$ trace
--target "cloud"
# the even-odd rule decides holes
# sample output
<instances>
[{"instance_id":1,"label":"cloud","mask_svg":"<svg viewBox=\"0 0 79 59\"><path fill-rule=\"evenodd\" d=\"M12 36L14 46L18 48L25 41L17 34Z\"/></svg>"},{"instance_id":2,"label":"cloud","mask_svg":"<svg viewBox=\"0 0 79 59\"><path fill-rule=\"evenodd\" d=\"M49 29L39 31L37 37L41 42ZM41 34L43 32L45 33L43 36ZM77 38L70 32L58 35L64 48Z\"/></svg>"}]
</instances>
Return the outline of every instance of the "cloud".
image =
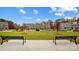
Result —
<instances>
[{"instance_id":1,"label":"cloud","mask_svg":"<svg viewBox=\"0 0 79 59\"><path fill-rule=\"evenodd\" d=\"M55 7L51 7L52 12L53 11L56 11L58 9Z\"/></svg>"},{"instance_id":2,"label":"cloud","mask_svg":"<svg viewBox=\"0 0 79 59\"><path fill-rule=\"evenodd\" d=\"M26 14L26 11L23 9L18 10L21 12L19 13Z\"/></svg>"},{"instance_id":3,"label":"cloud","mask_svg":"<svg viewBox=\"0 0 79 59\"><path fill-rule=\"evenodd\" d=\"M57 8L55 7L51 7L51 11L50 9L48 13L52 13L56 11Z\"/></svg>"},{"instance_id":4,"label":"cloud","mask_svg":"<svg viewBox=\"0 0 79 59\"><path fill-rule=\"evenodd\" d=\"M41 18L37 18L36 21L37 22L41 22Z\"/></svg>"},{"instance_id":5,"label":"cloud","mask_svg":"<svg viewBox=\"0 0 79 59\"><path fill-rule=\"evenodd\" d=\"M72 11L76 13L78 12L77 8L73 7L62 7L61 10L65 11L63 12L68 11Z\"/></svg>"},{"instance_id":6,"label":"cloud","mask_svg":"<svg viewBox=\"0 0 79 59\"><path fill-rule=\"evenodd\" d=\"M37 9L33 9L33 13L36 14L40 13L39 12Z\"/></svg>"},{"instance_id":7,"label":"cloud","mask_svg":"<svg viewBox=\"0 0 79 59\"><path fill-rule=\"evenodd\" d=\"M48 21L50 19L46 18L42 19L41 18L37 18L36 22L37 20L37 22Z\"/></svg>"},{"instance_id":8,"label":"cloud","mask_svg":"<svg viewBox=\"0 0 79 59\"><path fill-rule=\"evenodd\" d=\"M59 16L63 16L64 14L64 9L63 11L61 7L51 7L52 12L50 10L50 13L55 12L54 13L54 15ZM58 8L58 9L57 10L57 8Z\"/></svg>"},{"instance_id":9,"label":"cloud","mask_svg":"<svg viewBox=\"0 0 79 59\"><path fill-rule=\"evenodd\" d=\"M42 19L38 18L37 21L40 21Z\"/></svg>"},{"instance_id":10,"label":"cloud","mask_svg":"<svg viewBox=\"0 0 79 59\"><path fill-rule=\"evenodd\" d=\"M51 10L55 12L55 15L59 16L63 16L66 11L71 12L71 11L75 13L79 12L78 11L77 8L73 7L51 7ZM58 8L58 9L57 10L57 8Z\"/></svg>"},{"instance_id":11,"label":"cloud","mask_svg":"<svg viewBox=\"0 0 79 59\"><path fill-rule=\"evenodd\" d=\"M36 22L41 22L41 18L37 18Z\"/></svg>"},{"instance_id":12,"label":"cloud","mask_svg":"<svg viewBox=\"0 0 79 59\"><path fill-rule=\"evenodd\" d=\"M63 13L55 13L56 16L63 16Z\"/></svg>"}]
</instances>

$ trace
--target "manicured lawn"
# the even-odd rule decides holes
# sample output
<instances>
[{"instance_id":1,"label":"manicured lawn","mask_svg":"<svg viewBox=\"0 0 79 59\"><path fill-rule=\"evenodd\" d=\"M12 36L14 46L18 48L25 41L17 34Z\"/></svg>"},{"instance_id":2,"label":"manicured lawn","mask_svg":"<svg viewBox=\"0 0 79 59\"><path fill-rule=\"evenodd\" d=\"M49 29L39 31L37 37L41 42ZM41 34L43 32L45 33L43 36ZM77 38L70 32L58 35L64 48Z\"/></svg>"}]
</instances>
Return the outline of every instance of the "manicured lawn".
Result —
<instances>
[{"instance_id":1,"label":"manicured lawn","mask_svg":"<svg viewBox=\"0 0 79 59\"><path fill-rule=\"evenodd\" d=\"M48 31L27 31L25 34L25 35L28 41L29 40L52 40L54 35L60 34L61 35L74 36L78 36L77 41L78 43L79 41L79 32L60 32ZM21 32L0 32L0 35L5 36L21 36L25 33ZM27 33L27 34L26 35L26 33Z\"/></svg>"},{"instance_id":2,"label":"manicured lawn","mask_svg":"<svg viewBox=\"0 0 79 59\"><path fill-rule=\"evenodd\" d=\"M51 31L28 31L27 34L27 39L30 40L51 40L53 37L53 32Z\"/></svg>"}]
</instances>

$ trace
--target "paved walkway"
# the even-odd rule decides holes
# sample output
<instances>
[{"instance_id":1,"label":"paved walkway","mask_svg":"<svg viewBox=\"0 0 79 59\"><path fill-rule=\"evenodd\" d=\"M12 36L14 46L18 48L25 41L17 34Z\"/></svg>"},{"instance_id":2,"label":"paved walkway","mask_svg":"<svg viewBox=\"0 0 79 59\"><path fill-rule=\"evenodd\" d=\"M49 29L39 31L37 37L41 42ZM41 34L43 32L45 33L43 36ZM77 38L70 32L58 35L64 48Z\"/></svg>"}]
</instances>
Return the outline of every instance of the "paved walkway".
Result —
<instances>
[{"instance_id":1,"label":"paved walkway","mask_svg":"<svg viewBox=\"0 0 79 59\"><path fill-rule=\"evenodd\" d=\"M63 40L57 40L57 45L56 45L51 41L53 40L27 40L25 44L23 45L22 46L22 41L20 40L9 40L9 42L6 42L2 44L4 45L0 45L0 51L79 51L79 45L75 45L75 43L70 43L69 41Z\"/></svg>"}]
</instances>

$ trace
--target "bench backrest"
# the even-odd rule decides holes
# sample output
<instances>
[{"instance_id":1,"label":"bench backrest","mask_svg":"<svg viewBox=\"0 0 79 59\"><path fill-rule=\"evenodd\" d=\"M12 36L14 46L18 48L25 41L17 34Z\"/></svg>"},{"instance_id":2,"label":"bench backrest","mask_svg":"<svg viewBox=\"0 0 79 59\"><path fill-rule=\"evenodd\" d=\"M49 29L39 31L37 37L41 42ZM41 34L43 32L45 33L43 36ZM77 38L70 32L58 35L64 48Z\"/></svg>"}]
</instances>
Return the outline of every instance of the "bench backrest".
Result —
<instances>
[{"instance_id":1,"label":"bench backrest","mask_svg":"<svg viewBox=\"0 0 79 59\"><path fill-rule=\"evenodd\" d=\"M27 33L25 32L0 32L0 36L26 36Z\"/></svg>"},{"instance_id":2,"label":"bench backrest","mask_svg":"<svg viewBox=\"0 0 79 59\"><path fill-rule=\"evenodd\" d=\"M5 39L24 39L24 37L22 36L3 36L0 38Z\"/></svg>"},{"instance_id":3,"label":"bench backrest","mask_svg":"<svg viewBox=\"0 0 79 59\"><path fill-rule=\"evenodd\" d=\"M55 39L69 39L67 40L71 39L69 40L74 39L76 40L77 36L55 36Z\"/></svg>"}]
</instances>

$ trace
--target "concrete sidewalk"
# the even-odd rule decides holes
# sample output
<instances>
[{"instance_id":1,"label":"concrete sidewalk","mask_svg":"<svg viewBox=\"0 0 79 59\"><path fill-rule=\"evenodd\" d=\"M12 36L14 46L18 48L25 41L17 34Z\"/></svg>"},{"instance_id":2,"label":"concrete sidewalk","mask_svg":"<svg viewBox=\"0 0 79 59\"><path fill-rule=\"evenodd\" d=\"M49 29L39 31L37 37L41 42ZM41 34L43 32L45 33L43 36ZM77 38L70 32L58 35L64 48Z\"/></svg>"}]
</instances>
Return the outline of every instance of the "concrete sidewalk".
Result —
<instances>
[{"instance_id":1,"label":"concrete sidewalk","mask_svg":"<svg viewBox=\"0 0 79 59\"><path fill-rule=\"evenodd\" d=\"M70 41L64 40L57 40L57 45L54 44L52 40L26 40L26 42L23 46L22 43L22 41L20 40L9 40L9 42L6 42L2 44L4 45L0 45L0 51L79 51L79 45L75 45L75 43L70 43Z\"/></svg>"}]
</instances>

